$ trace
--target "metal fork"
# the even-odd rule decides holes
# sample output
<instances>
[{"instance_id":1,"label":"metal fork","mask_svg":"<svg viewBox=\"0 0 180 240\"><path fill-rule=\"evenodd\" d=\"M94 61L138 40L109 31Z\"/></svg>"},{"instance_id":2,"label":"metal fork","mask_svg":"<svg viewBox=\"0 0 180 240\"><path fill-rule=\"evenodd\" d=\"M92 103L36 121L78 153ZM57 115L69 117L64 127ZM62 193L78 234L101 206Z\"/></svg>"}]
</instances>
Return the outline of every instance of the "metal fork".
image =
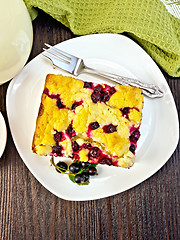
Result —
<instances>
[{"instance_id":1,"label":"metal fork","mask_svg":"<svg viewBox=\"0 0 180 240\"><path fill-rule=\"evenodd\" d=\"M50 59L54 66L55 66L72 74L77 77L81 72L84 72L94 74L107 79L114 83L116 83L128 86L134 86L139 88L142 89L142 93L146 96L150 98L164 97L163 96L164 94L162 90L157 86L153 84L151 84L143 83L138 80L130 78L124 77L114 74L100 71L86 66L84 63L83 59L77 57L63 51L46 43L45 42L45 46L49 49L43 48L44 52L42 54L46 57Z\"/></svg>"}]
</instances>

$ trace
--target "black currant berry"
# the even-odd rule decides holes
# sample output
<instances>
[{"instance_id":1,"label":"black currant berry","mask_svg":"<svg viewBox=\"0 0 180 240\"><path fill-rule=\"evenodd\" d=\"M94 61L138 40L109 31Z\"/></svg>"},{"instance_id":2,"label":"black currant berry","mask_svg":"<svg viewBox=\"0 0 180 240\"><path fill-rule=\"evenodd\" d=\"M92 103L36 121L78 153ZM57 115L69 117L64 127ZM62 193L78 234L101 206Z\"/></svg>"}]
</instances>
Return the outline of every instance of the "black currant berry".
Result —
<instances>
[{"instance_id":1,"label":"black currant berry","mask_svg":"<svg viewBox=\"0 0 180 240\"><path fill-rule=\"evenodd\" d=\"M133 153L135 153L136 147L134 144L131 144L129 150Z\"/></svg>"},{"instance_id":2,"label":"black currant berry","mask_svg":"<svg viewBox=\"0 0 180 240\"><path fill-rule=\"evenodd\" d=\"M98 103L96 102L101 101L101 93L99 92L94 92L91 94L91 98L93 102L94 103Z\"/></svg>"},{"instance_id":3,"label":"black currant berry","mask_svg":"<svg viewBox=\"0 0 180 240\"><path fill-rule=\"evenodd\" d=\"M83 162L81 163L83 168L84 169L88 169L91 165L91 163L87 162Z\"/></svg>"},{"instance_id":4,"label":"black currant berry","mask_svg":"<svg viewBox=\"0 0 180 240\"><path fill-rule=\"evenodd\" d=\"M69 166L69 171L73 173L78 173L80 170L82 166L81 163L77 162L73 163Z\"/></svg>"},{"instance_id":5,"label":"black currant berry","mask_svg":"<svg viewBox=\"0 0 180 240\"><path fill-rule=\"evenodd\" d=\"M62 102L61 99L58 99L57 101L57 105L59 109L65 108L65 106Z\"/></svg>"},{"instance_id":6,"label":"black currant berry","mask_svg":"<svg viewBox=\"0 0 180 240\"><path fill-rule=\"evenodd\" d=\"M74 178L74 181L77 183L81 183L83 180L83 178L81 174L77 174Z\"/></svg>"},{"instance_id":7,"label":"black currant berry","mask_svg":"<svg viewBox=\"0 0 180 240\"><path fill-rule=\"evenodd\" d=\"M110 97L108 92L106 91L102 93L101 96L101 101L105 102L109 101Z\"/></svg>"},{"instance_id":8,"label":"black currant berry","mask_svg":"<svg viewBox=\"0 0 180 240\"><path fill-rule=\"evenodd\" d=\"M111 87L109 91L110 95L113 95L116 91L117 90L113 87Z\"/></svg>"},{"instance_id":9,"label":"black currant berry","mask_svg":"<svg viewBox=\"0 0 180 240\"><path fill-rule=\"evenodd\" d=\"M130 108L128 107L123 107L125 108L121 109L122 114L125 115L129 114Z\"/></svg>"},{"instance_id":10,"label":"black currant berry","mask_svg":"<svg viewBox=\"0 0 180 240\"><path fill-rule=\"evenodd\" d=\"M72 148L74 152L77 152L79 149L79 144L75 141L73 142L72 143Z\"/></svg>"},{"instance_id":11,"label":"black currant berry","mask_svg":"<svg viewBox=\"0 0 180 240\"><path fill-rule=\"evenodd\" d=\"M62 132L58 132L58 131L54 134L54 138L56 142L60 142L62 138L63 134Z\"/></svg>"},{"instance_id":12,"label":"black currant berry","mask_svg":"<svg viewBox=\"0 0 180 240\"><path fill-rule=\"evenodd\" d=\"M98 85L94 88L94 92L101 92L103 89L104 88L100 85Z\"/></svg>"},{"instance_id":13,"label":"black currant berry","mask_svg":"<svg viewBox=\"0 0 180 240\"><path fill-rule=\"evenodd\" d=\"M107 133L112 133L116 131L117 131L116 126L112 125L114 124L110 124L108 125L103 127L104 132Z\"/></svg>"},{"instance_id":14,"label":"black currant berry","mask_svg":"<svg viewBox=\"0 0 180 240\"><path fill-rule=\"evenodd\" d=\"M61 146L58 144L56 144L56 145L52 147L52 153L57 154L57 156L62 156L62 146Z\"/></svg>"},{"instance_id":15,"label":"black currant berry","mask_svg":"<svg viewBox=\"0 0 180 240\"><path fill-rule=\"evenodd\" d=\"M71 108L72 110L79 106L79 104L78 103L74 103Z\"/></svg>"},{"instance_id":16,"label":"black currant berry","mask_svg":"<svg viewBox=\"0 0 180 240\"><path fill-rule=\"evenodd\" d=\"M88 88L92 89L92 82L84 82L84 88Z\"/></svg>"},{"instance_id":17,"label":"black currant berry","mask_svg":"<svg viewBox=\"0 0 180 240\"><path fill-rule=\"evenodd\" d=\"M86 149L87 149L91 148L91 144L89 143L85 143L81 146Z\"/></svg>"},{"instance_id":18,"label":"black currant berry","mask_svg":"<svg viewBox=\"0 0 180 240\"><path fill-rule=\"evenodd\" d=\"M100 151L98 147L92 147L90 151L89 152L89 156L95 158L96 158L100 155Z\"/></svg>"},{"instance_id":19,"label":"black currant berry","mask_svg":"<svg viewBox=\"0 0 180 240\"><path fill-rule=\"evenodd\" d=\"M90 126L91 130L95 130L95 129L99 128L99 123L97 121L95 122L90 123Z\"/></svg>"},{"instance_id":20,"label":"black currant berry","mask_svg":"<svg viewBox=\"0 0 180 240\"><path fill-rule=\"evenodd\" d=\"M89 178L89 173L85 172L81 174L82 180L84 182L88 182Z\"/></svg>"},{"instance_id":21,"label":"black currant berry","mask_svg":"<svg viewBox=\"0 0 180 240\"><path fill-rule=\"evenodd\" d=\"M72 137L72 136L75 132L72 126L72 124L70 124L66 130L67 135L70 137Z\"/></svg>"},{"instance_id":22,"label":"black currant berry","mask_svg":"<svg viewBox=\"0 0 180 240\"><path fill-rule=\"evenodd\" d=\"M63 172L67 172L66 171L68 167L66 163L64 162L58 162L56 165L60 168L62 169L58 170L56 167L56 169L59 173Z\"/></svg>"},{"instance_id":23,"label":"black currant berry","mask_svg":"<svg viewBox=\"0 0 180 240\"><path fill-rule=\"evenodd\" d=\"M90 176L92 176L96 175L97 171L98 170L94 167L90 167L88 172Z\"/></svg>"},{"instance_id":24,"label":"black currant berry","mask_svg":"<svg viewBox=\"0 0 180 240\"><path fill-rule=\"evenodd\" d=\"M97 162L101 164L106 164L110 166L111 164L112 166L112 160L108 158L106 158L106 157L101 159Z\"/></svg>"},{"instance_id":25,"label":"black currant berry","mask_svg":"<svg viewBox=\"0 0 180 240\"><path fill-rule=\"evenodd\" d=\"M135 143L136 143L140 136L140 133L138 129L135 130L131 133L130 140Z\"/></svg>"}]
</instances>

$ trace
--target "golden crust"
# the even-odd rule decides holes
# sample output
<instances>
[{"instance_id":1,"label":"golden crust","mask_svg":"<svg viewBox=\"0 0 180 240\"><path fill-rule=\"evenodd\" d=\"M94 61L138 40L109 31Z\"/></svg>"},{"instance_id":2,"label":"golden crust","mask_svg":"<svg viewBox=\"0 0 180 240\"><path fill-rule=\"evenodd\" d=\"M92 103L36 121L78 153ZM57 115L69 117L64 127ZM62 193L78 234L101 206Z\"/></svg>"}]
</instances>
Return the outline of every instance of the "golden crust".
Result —
<instances>
[{"instance_id":1,"label":"golden crust","mask_svg":"<svg viewBox=\"0 0 180 240\"><path fill-rule=\"evenodd\" d=\"M103 90L103 94L108 92L110 98L105 101L98 100L96 103L92 98L92 94L95 90L96 84L93 84L93 87L84 87L84 82L74 78L60 75L48 74L45 81L44 90L41 98L41 102L36 122L36 126L33 138L32 147L33 152L39 155L48 155L53 153L53 147L58 144L54 136L58 132L62 132L64 137L60 144L62 156L71 157L73 156L72 143L74 137L69 137L67 133L68 128L70 125L75 133L75 139L77 142L90 143L97 147L104 153L112 159L113 165L125 167L128 167L132 165L134 161L134 154L129 150L131 145L130 136L132 129L139 129L142 117L143 99L141 90L135 87L130 87L119 85L115 86L113 94L110 94L110 87L106 85L101 85ZM88 149L82 149L79 153L79 157L81 161L88 161ZM94 122L99 122L99 128L89 131L89 125ZM109 125L115 126L115 132L106 133L104 129ZM123 113L122 109L129 109L128 115ZM78 105L73 109L73 104Z\"/></svg>"}]
</instances>

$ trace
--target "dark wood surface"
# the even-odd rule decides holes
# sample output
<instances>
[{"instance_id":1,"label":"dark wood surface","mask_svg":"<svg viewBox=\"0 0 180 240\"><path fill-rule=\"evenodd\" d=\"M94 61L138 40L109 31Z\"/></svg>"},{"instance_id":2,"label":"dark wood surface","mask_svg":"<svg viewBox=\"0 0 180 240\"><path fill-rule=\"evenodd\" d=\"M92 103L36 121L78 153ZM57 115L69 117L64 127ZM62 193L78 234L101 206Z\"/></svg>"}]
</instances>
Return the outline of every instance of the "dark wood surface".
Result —
<instances>
[{"instance_id":1,"label":"dark wood surface","mask_svg":"<svg viewBox=\"0 0 180 240\"><path fill-rule=\"evenodd\" d=\"M156 173L149 179L135 187L118 195L98 200L79 202L67 201L56 197L43 187L33 176L24 164L17 151L13 142L9 128L6 111L6 92L9 82L0 86L0 110L5 118L8 130L8 135L6 149L0 161L0 240L7 240L36 239L51 240L55 239L70 240L75 239L79 240L118 239L152 239L156 240L161 239L171 239L176 240L180 239L180 228L179 187L180 149L179 145L167 163ZM33 22L34 34L34 42L29 61L42 51L44 42L55 44L74 37L71 31L44 13L40 12L38 18ZM172 78L163 72L173 94L179 114L180 108L180 78Z\"/></svg>"}]
</instances>

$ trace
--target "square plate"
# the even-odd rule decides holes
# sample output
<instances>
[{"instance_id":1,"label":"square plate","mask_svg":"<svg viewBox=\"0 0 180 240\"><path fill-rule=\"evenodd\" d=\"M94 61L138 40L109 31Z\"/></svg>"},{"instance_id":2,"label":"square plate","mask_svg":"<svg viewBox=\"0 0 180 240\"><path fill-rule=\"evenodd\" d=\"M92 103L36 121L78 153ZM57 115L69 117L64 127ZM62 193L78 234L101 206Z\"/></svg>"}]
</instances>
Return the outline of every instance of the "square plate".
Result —
<instances>
[{"instance_id":1,"label":"square plate","mask_svg":"<svg viewBox=\"0 0 180 240\"><path fill-rule=\"evenodd\" d=\"M133 41L125 36L116 34L95 34L75 38L63 42L56 45L56 47L79 57L83 58L88 66L113 73L136 78L144 82L155 84L159 86L165 93L163 98L150 99L144 96L144 104L142 122L140 130L141 135L136 152L136 158L134 166L128 169L98 165L98 176L92 177L89 185L84 186L80 186L71 182L66 174L59 174L50 163L50 157L38 156L32 152L31 147L38 112L45 81L46 75L50 73L66 75L71 76L62 70L53 67L50 61L40 54L27 64L24 68L11 82L8 88L6 101L8 118L12 135L17 149L22 159L28 168L40 183L50 191L57 196L64 199L77 201L92 200L107 197L129 189L145 180L152 175L162 167L170 157L176 148L179 137L179 125L177 112L174 100L165 78L155 63L146 52ZM83 73L78 78L83 80L109 84L108 81Z\"/></svg>"}]
</instances>

